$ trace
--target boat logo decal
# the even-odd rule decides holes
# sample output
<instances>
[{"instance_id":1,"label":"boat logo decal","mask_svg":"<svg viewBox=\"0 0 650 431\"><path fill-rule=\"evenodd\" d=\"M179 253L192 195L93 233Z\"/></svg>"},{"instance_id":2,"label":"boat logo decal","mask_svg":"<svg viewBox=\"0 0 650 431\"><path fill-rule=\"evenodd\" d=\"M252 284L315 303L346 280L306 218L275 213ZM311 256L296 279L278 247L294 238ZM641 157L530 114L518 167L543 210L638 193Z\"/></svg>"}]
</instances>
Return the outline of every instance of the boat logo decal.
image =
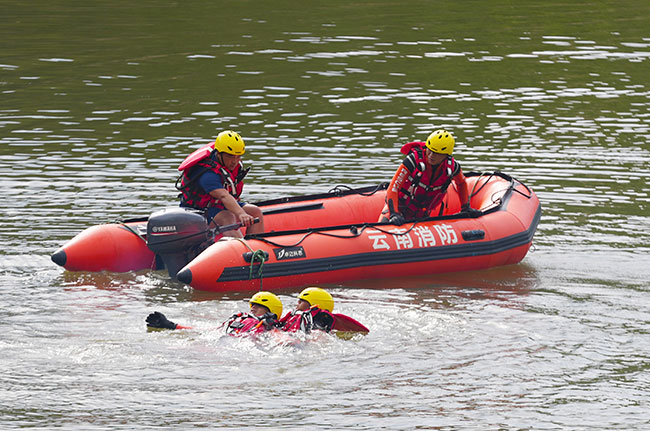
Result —
<instances>
[{"instance_id":1,"label":"boat logo decal","mask_svg":"<svg viewBox=\"0 0 650 431\"><path fill-rule=\"evenodd\" d=\"M294 246L296 247L277 248L273 249L277 260L285 260L290 259L305 258L306 254L302 246Z\"/></svg>"},{"instance_id":2,"label":"boat logo decal","mask_svg":"<svg viewBox=\"0 0 650 431\"><path fill-rule=\"evenodd\" d=\"M458 243L458 237L452 225L444 224L431 226L417 225L413 229L399 228L394 228L387 232L371 229L367 229L368 238L373 241L372 248L375 250L395 250L431 247L438 245L452 245Z\"/></svg>"},{"instance_id":3,"label":"boat logo decal","mask_svg":"<svg viewBox=\"0 0 650 431\"><path fill-rule=\"evenodd\" d=\"M155 233L171 232L175 232L178 228L174 225L169 225L167 226L153 226L152 228L152 232Z\"/></svg>"}]
</instances>

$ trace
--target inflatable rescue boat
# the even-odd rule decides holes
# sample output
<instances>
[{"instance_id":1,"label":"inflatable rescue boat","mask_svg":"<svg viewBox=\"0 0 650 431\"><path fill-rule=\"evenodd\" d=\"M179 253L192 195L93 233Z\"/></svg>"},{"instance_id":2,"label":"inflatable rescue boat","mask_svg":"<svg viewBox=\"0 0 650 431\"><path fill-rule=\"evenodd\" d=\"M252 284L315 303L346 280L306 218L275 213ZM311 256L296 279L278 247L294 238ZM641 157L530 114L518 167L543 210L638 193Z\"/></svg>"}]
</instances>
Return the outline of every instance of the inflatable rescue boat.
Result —
<instances>
[{"instance_id":1,"label":"inflatable rescue boat","mask_svg":"<svg viewBox=\"0 0 650 431\"><path fill-rule=\"evenodd\" d=\"M91 227L80 233L52 255L52 261L71 271L111 271L120 272L166 268L171 276L196 289L219 292L273 290L316 284L342 283L347 280L398 277L483 269L520 262L528 252L541 215L539 199L530 188L507 174L495 172L487 174L466 173L472 208L479 209L479 213L471 215L461 211L461 204L454 186L450 186L441 206L432 217L406 223L400 226L376 223L385 202L387 184L353 189L339 186L327 193L314 195L289 197L256 203L263 211L266 232L241 239L220 236L220 232L234 228L209 229L205 219L199 212L178 207L160 210L147 217Z\"/></svg>"}]
</instances>

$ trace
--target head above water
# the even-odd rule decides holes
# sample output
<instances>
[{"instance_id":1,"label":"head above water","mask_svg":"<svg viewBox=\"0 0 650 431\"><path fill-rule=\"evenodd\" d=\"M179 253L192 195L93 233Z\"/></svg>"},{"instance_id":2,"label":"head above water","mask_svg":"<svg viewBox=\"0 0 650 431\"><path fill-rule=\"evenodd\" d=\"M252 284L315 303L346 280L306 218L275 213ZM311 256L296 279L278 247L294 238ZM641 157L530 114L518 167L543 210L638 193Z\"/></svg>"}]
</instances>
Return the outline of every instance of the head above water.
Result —
<instances>
[{"instance_id":1,"label":"head above water","mask_svg":"<svg viewBox=\"0 0 650 431\"><path fill-rule=\"evenodd\" d=\"M270 292L262 291L257 293L250 299L249 304L252 310L254 305L259 305L267 310L263 313L258 314L261 315L267 313L265 312L270 312L276 315L277 318L280 318L282 314L283 308L282 304L279 298L274 294ZM257 312L253 314L258 315Z\"/></svg>"},{"instance_id":2,"label":"head above water","mask_svg":"<svg viewBox=\"0 0 650 431\"><path fill-rule=\"evenodd\" d=\"M434 153L452 155L455 143L455 139L451 133L445 130L440 129L435 131L428 136L426 143L426 147Z\"/></svg>"},{"instance_id":3,"label":"head above water","mask_svg":"<svg viewBox=\"0 0 650 431\"><path fill-rule=\"evenodd\" d=\"M299 311L306 311L302 309L300 300L304 301L310 306L317 306L318 308L332 312L334 307L334 301L332 296L328 292L321 288L317 287L308 287L303 290L299 295L299 303L298 305ZM310 307L306 307L307 310Z\"/></svg>"},{"instance_id":4,"label":"head above water","mask_svg":"<svg viewBox=\"0 0 650 431\"><path fill-rule=\"evenodd\" d=\"M231 130L225 130L218 134L215 140L214 147L215 150L221 153L225 153L237 156L242 156L245 152L245 144L243 139L238 133Z\"/></svg>"}]
</instances>

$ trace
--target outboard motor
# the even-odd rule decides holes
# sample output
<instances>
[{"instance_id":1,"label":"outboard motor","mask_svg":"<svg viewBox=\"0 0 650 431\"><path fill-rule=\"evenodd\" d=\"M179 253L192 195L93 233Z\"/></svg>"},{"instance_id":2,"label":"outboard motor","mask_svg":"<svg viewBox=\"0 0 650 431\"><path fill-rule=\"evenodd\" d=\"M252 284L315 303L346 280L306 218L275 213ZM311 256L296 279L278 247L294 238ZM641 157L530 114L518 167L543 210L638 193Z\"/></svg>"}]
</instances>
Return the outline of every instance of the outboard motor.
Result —
<instances>
[{"instance_id":1,"label":"outboard motor","mask_svg":"<svg viewBox=\"0 0 650 431\"><path fill-rule=\"evenodd\" d=\"M214 230L209 229L207 221L200 211L188 208L177 207L160 210L151 214L147 224L147 247L161 257L171 277L176 279L176 273L214 241Z\"/></svg>"}]
</instances>

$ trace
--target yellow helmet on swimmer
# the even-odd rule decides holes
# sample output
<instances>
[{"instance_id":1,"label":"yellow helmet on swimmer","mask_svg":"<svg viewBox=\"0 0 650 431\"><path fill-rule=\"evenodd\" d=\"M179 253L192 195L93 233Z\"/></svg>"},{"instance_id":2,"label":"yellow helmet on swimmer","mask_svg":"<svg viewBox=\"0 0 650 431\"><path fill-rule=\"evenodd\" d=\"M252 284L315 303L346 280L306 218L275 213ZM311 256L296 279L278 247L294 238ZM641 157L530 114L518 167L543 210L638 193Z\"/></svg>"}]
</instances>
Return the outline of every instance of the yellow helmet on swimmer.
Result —
<instances>
[{"instance_id":1,"label":"yellow helmet on swimmer","mask_svg":"<svg viewBox=\"0 0 650 431\"><path fill-rule=\"evenodd\" d=\"M299 295L299 299L306 301L312 306L317 306L318 308L332 312L334 307L334 301L332 296L328 292L321 288L317 287L308 287L303 290Z\"/></svg>"},{"instance_id":2,"label":"yellow helmet on swimmer","mask_svg":"<svg viewBox=\"0 0 650 431\"><path fill-rule=\"evenodd\" d=\"M238 133L231 130L225 130L218 134L215 140L214 149L219 152L223 152L234 155L243 155L245 152L245 144L243 139Z\"/></svg>"},{"instance_id":3,"label":"yellow helmet on swimmer","mask_svg":"<svg viewBox=\"0 0 650 431\"><path fill-rule=\"evenodd\" d=\"M250 305L255 304L263 306L269 309L270 312L274 314L279 318L282 316L283 307L281 302L279 298L274 294L270 292L262 291L257 293L250 299L249 303Z\"/></svg>"},{"instance_id":4,"label":"yellow helmet on swimmer","mask_svg":"<svg viewBox=\"0 0 650 431\"><path fill-rule=\"evenodd\" d=\"M430 134L426 142L426 147L430 150L435 153L445 154L452 155L455 143L455 140L453 136L450 132L440 129L442 130L437 130Z\"/></svg>"}]
</instances>

